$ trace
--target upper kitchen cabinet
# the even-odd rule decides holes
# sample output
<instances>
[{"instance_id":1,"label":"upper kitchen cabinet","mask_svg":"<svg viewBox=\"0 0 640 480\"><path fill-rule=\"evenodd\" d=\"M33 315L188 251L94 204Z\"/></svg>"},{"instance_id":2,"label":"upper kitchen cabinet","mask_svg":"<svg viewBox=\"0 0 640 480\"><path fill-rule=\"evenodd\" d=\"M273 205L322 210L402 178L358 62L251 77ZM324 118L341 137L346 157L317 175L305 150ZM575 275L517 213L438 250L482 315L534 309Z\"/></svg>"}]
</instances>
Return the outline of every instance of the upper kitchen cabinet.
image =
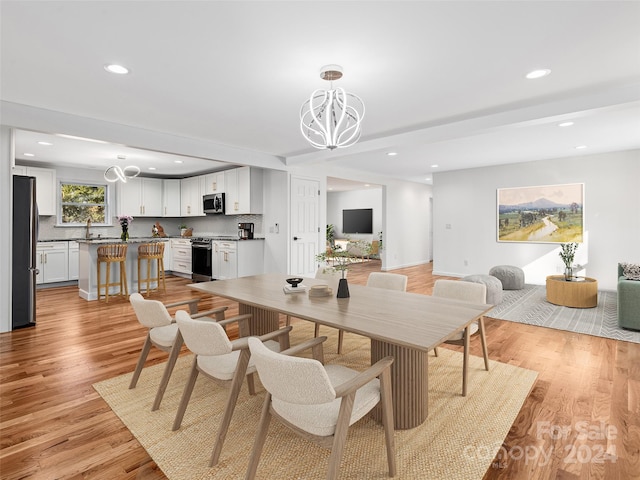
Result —
<instances>
[{"instance_id":1,"label":"upper kitchen cabinet","mask_svg":"<svg viewBox=\"0 0 640 480\"><path fill-rule=\"evenodd\" d=\"M225 214L229 215L248 214L263 214L263 173L262 169L249 167L242 167L225 171Z\"/></svg>"},{"instance_id":2,"label":"upper kitchen cabinet","mask_svg":"<svg viewBox=\"0 0 640 480\"><path fill-rule=\"evenodd\" d=\"M204 175L205 185L203 195L213 194L218 193L225 193L225 172L223 171L221 172L215 172L208 174Z\"/></svg>"},{"instance_id":3,"label":"upper kitchen cabinet","mask_svg":"<svg viewBox=\"0 0 640 480\"><path fill-rule=\"evenodd\" d=\"M30 176L36 178L36 199L39 215L48 216L53 216L57 214L56 209L57 201L56 194L57 190L56 175L56 170L45 168L20 166L16 165L13 169L13 174Z\"/></svg>"},{"instance_id":4,"label":"upper kitchen cabinet","mask_svg":"<svg viewBox=\"0 0 640 480\"><path fill-rule=\"evenodd\" d=\"M163 211L162 216L167 217L181 217L181 181L178 179L165 179L163 182Z\"/></svg>"},{"instance_id":5,"label":"upper kitchen cabinet","mask_svg":"<svg viewBox=\"0 0 640 480\"><path fill-rule=\"evenodd\" d=\"M205 176L195 176L197 177L192 177L181 179L181 216L204 216L203 207L203 192L205 188Z\"/></svg>"},{"instance_id":6,"label":"upper kitchen cabinet","mask_svg":"<svg viewBox=\"0 0 640 480\"><path fill-rule=\"evenodd\" d=\"M136 177L127 180L127 183L118 183L118 193L119 197L118 206L118 215L127 215L145 217L158 217L162 216L163 208L163 179Z\"/></svg>"}]
</instances>

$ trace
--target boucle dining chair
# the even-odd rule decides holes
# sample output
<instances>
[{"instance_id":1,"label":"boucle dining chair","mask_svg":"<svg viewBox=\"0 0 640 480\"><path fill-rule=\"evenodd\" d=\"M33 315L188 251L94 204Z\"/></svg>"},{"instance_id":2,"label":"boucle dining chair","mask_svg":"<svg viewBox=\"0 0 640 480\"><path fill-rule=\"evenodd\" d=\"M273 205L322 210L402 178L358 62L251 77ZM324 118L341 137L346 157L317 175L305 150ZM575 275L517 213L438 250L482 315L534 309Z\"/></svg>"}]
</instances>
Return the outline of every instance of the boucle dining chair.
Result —
<instances>
[{"instance_id":1,"label":"boucle dining chair","mask_svg":"<svg viewBox=\"0 0 640 480\"><path fill-rule=\"evenodd\" d=\"M369 287L381 288L385 289L401 291L406 291L408 279L406 275L397 274L382 272L371 272L368 277L366 286Z\"/></svg>"},{"instance_id":2,"label":"boucle dining chair","mask_svg":"<svg viewBox=\"0 0 640 480\"><path fill-rule=\"evenodd\" d=\"M316 279L324 280L328 286L332 289L334 295L337 293L339 281L343 276L344 271L344 278L347 278L348 270L342 271L330 266L322 266L317 269L315 276ZM337 353L341 354L343 345L344 331L340 329L338 333L338 342ZM318 337L320 325L316 322L314 332L314 337ZM286 325L290 326L290 316L286 316Z\"/></svg>"},{"instance_id":3,"label":"boucle dining chair","mask_svg":"<svg viewBox=\"0 0 640 480\"><path fill-rule=\"evenodd\" d=\"M170 354L152 407L152 411L158 410L165 391L181 349L183 342L176 323L167 309L175 307L188 305L194 317L208 317L213 315L216 321L224 320L224 313L228 307L221 307L197 314L197 304L202 299L196 298L165 304L158 301L145 299L141 294L135 293L128 297L139 322L148 329L146 338L130 383L129 389L135 388L152 345L165 352Z\"/></svg>"},{"instance_id":4,"label":"boucle dining chair","mask_svg":"<svg viewBox=\"0 0 640 480\"><path fill-rule=\"evenodd\" d=\"M194 319L185 311L179 310L176 314L176 321L187 348L193 353L194 357L189 377L185 386L172 429L174 431L180 428L199 373L216 382L231 386L229 394L210 461L210 466L216 465L218 461L243 381L246 376L250 395L255 395L254 373L256 369L251 359L247 341L251 314L240 315L218 322L210 322ZM289 348L289 332L293 328L289 326L257 337L260 342L264 342L267 348L277 352ZM238 322L239 326L240 338L230 341L223 327L233 322Z\"/></svg>"},{"instance_id":5,"label":"boucle dining chair","mask_svg":"<svg viewBox=\"0 0 640 480\"><path fill-rule=\"evenodd\" d=\"M442 279L435 282L433 290L433 296L437 297L454 299L479 304L486 304L486 288L485 284L467 282L455 280L446 280ZM468 356L469 345L465 342L465 336L464 331L457 333L445 341L444 343L464 346L465 351L463 369L463 380L462 395L466 397L467 391L468 366L466 361ZM485 369L489 371L489 363L485 332L483 316L478 321L473 323L469 326L471 335L479 333L482 345ZM434 350L437 357L437 349Z\"/></svg>"},{"instance_id":6,"label":"boucle dining chair","mask_svg":"<svg viewBox=\"0 0 640 480\"><path fill-rule=\"evenodd\" d=\"M326 478L332 480L338 478L341 460L349 426L361 419L377 405L381 403L389 476L396 476L393 412L390 369L394 357L385 357L361 373L340 365L323 365L318 359L296 357L271 351L256 338L252 337L247 341L261 381L267 392L245 479L254 480L272 416L299 435L331 450Z\"/></svg>"}]
</instances>

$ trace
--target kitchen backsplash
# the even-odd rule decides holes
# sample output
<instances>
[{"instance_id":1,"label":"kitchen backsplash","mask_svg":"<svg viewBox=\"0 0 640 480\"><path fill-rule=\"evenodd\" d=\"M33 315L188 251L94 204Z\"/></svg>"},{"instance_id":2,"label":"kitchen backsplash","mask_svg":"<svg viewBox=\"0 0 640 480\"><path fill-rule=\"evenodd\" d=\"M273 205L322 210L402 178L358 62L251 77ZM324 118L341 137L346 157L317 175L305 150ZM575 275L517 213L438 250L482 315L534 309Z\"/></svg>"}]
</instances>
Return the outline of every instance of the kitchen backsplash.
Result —
<instances>
[{"instance_id":1,"label":"kitchen backsplash","mask_svg":"<svg viewBox=\"0 0 640 480\"><path fill-rule=\"evenodd\" d=\"M202 236L215 234L236 236L238 229L236 225L240 222L254 222L254 231L257 236L263 235L262 224L262 215L237 215L233 216L223 215L208 215L204 217L166 218L135 217L129 227L129 233L131 237L151 236L153 226L157 220L163 228L167 236L174 237L181 236L179 227L183 222L189 228L193 228L193 236ZM56 216L39 216L39 240L62 240L80 238L84 238L86 231L85 227L56 227ZM114 216L113 226L107 227L91 226L91 232L95 238L99 235L106 237L118 237L121 232L121 228Z\"/></svg>"}]
</instances>

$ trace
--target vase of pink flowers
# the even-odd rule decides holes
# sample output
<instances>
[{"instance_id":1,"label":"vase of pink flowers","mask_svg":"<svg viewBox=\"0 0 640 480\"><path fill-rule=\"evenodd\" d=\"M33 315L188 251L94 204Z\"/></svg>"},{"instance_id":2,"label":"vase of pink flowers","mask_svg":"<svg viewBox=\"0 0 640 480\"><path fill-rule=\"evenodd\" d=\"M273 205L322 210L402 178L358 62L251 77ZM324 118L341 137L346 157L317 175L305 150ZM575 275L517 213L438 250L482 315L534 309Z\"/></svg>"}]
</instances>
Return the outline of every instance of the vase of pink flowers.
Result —
<instances>
[{"instance_id":1,"label":"vase of pink flowers","mask_svg":"<svg viewBox=\"0 0 640 480\"><path fill-rule=\"evenodd\" d=\"M133 221L133 217L126 215L121 215L123 216L118 216L118 220L122 228L121 239L124 242L128 241L129 237L129 231L128 233L129 224Z\"/></svg>"}]
</instances>

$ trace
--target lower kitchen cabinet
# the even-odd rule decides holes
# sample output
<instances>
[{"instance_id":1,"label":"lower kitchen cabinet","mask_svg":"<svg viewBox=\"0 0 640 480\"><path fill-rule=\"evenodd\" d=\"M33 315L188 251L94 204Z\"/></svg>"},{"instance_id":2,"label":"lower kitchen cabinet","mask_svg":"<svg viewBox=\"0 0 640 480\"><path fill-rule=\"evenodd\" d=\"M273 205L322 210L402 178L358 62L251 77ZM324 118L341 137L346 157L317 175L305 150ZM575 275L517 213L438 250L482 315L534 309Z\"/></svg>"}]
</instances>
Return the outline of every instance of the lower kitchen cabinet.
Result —
<instances>
[{"instance_id":1,"label":"lower kitchen cabinet","mask_svg":"<svg viewBox=\"0 0 640 480\"><path fill-rule=\"evenodd\" d=\"M191 276L192 272L192 260L191 241L188 239L171 239L171 270L175 273Z\"/></svg>"},{"instance_id":2,"label":"lower kitchen cabinet","mask_svg":"<svg viewBox=\"0 0 640 480\"><path fill-rule=\"evenodd\" d=\"M59 282L63 282L69 280L69 266L68 241L62 241L60 242L38 242L36 249L36 267L39 272L36 277L36 284Z\"/></svg>"},{"instance_id":3,"label":"lower kitchen cabinet","mask_svg":"<svg viewBox=\"0 0 640 480\"><path fill-rule=\"evenodd\" d=\"M212 278L219 280L255 275L264 273L264 240L256 239L257 240L219 241L214 241L212 245Z\"/></svg>"}]
</instances>

